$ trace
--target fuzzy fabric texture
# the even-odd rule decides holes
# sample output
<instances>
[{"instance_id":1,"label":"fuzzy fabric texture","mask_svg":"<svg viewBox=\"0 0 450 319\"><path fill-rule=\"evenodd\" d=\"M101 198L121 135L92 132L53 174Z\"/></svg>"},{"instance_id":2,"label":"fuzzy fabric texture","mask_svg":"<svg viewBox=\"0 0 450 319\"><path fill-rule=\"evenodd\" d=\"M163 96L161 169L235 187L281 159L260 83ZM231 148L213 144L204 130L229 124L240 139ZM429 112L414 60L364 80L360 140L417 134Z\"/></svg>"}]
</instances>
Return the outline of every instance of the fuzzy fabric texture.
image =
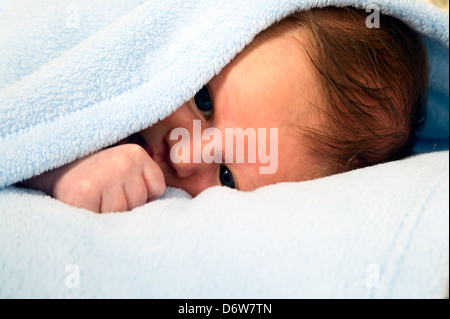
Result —
<instances>
[{"instance_id":1,"label":"fuzzy fabric texture","mask_svg":"<svg viewBox=\"0 0 450 319\"><path fill-rule=\"evenodd\" d=\"M449 125L449 21L448 16L436 8L418 1L310 0L215 0L56 1L8 0L0 6L0 297L89 298L115 297L186 298L444 298L448 287L449 227ZM427 154L313 181L272 185L247 194L215 186L193 199L180 190L171 189L160 199L127 213L99 215L65 205L39 192L15 188L12 184L69 162L112 144L168 115L192 96L217 73L261 31L292 12L314 7L351 5L362 9L376 3L382 12L400 18L422 35L429 50L431 73L426 125L416 146L418 152Z\"/></svg>"},{"instance_id":2,"label":"fuzzy fabric texture","mask_svg":"<svg viewBox=\"0 0 450 319\"><path fill-rule=\"evenodd\" d=\"M327 178L303 183L288 183L269 186L247 193L220 187L210 188L192 200L180 190L172 189L161 199L129 212L101 215L71 207L38 192L9 188L0 192L0 297L5 298L444 298L447 292L449 276L449 152L436 152Z\"/></svg>"}]
</instances>

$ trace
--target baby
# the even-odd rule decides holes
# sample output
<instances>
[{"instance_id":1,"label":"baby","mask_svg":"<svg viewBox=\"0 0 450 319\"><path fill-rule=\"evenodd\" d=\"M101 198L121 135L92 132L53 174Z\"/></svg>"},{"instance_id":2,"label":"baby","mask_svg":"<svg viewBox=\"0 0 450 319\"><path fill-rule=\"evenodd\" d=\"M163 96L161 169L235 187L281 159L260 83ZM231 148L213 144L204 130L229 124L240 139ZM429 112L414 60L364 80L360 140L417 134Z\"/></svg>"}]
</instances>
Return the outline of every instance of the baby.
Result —
<instances>
[{"instance_id":1,"label":"baby","mask_svg":"<svg viewBox=\"0 0 450 319\"><path fill-rule=\"evenodd\" d=\"M401 158L410 154L416 130L423 124L428 74L426 52L419 37L401 22L393 18L382 16L379 28L367 27L367 13L351 8L323 8L293 14L263 32L190 100L177 109L173 114L118 144L23 182L25 186L41 190L66 203L97 212L114 212L130 210L160 196L167 186L180 188L195 196L207 188L220 185L247 191L278 182L304 181ZM276 168L269 174L261 174L261 167L268 167L259 157L251 162L250 137L245 140L244 149L246 161L237 161L236 143L231 158L225 152L225 142L217 144L213 148L194 132L195 128L202 132L215 132L215 136L225 136L226 129L235 128L276 128L262 145L277 154ZM191 150L185 160L180 160L180 138L172 133L177 129L188 133ZM219 159L193 161L195 147L204 154L219 153ZM262 137L258 129L258 139Z\"/></svg>"}]
</instances>

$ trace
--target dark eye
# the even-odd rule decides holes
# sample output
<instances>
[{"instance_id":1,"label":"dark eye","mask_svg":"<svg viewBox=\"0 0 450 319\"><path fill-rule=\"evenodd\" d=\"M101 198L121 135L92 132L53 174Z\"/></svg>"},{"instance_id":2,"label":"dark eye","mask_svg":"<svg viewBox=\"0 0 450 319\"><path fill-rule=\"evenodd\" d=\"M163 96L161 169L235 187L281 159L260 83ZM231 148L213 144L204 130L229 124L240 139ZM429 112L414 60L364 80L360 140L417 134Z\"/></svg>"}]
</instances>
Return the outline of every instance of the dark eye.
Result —
<instances>
[{"instance_id":1,"label":"dark eye","mask_svg":"<svg viewBox=\"0 0 450 319\"><path fill-rule=\"evenodd\" d=\"M221 164L219 175L221 184L224 186L229 187L233 189L235 188L235 184L233 176L231 172L226 166L222 165Z\"/></svg>"},{"instance_id":2,"label":"dark eye","mask_svg":"<svg viewBox=\"0 0 450 319\"><path fill-rule=\"evenodd\" d=\"M194 100L196 107L202 112L206 119L210 119L213 109L213 105L211 97L208 89L207 86L203 86L201 90L195 95Z\"/></svg>"}]
</instances>

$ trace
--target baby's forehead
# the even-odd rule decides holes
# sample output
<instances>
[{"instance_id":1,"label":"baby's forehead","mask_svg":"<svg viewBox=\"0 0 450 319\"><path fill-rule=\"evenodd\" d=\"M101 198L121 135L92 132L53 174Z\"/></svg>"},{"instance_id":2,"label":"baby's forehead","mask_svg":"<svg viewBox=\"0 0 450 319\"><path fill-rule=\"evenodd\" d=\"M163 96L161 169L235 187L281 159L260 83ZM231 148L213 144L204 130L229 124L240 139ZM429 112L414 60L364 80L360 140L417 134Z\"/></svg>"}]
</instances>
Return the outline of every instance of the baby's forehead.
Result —
<instances>
[{"instance_id":1,"label":"baby's forehead","mask_svg":"<svg viewBox=\"0 0 450 319\"><path fill-rule=\"evenodd\" d=\"M211 84L213 98L218 112L223 117L236 119L234 126L260 128L278 128L281 137L299 136L299 127L318 125L317 109L322 107L324 103L321 83L319 82L316 71L303 46L299 44L297 40L288 35L292 30L281 25L275 25L276 32L271 31L270 27L261 34L215 77Z\"/></svg>"}]
</instances>

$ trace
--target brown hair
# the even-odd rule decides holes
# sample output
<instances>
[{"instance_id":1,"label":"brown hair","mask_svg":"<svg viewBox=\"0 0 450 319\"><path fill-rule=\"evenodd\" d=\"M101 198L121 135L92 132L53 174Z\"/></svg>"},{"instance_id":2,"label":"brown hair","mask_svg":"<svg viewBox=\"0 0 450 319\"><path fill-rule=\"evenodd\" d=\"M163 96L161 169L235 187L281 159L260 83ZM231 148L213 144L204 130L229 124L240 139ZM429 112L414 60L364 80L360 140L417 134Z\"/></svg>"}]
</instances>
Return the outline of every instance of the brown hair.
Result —
<instances>
[{"instance_id":1,"label":"brown hair","mask_svg":"<svg viewBox=\"0 0 450 319\"><path fill-rule=\"evenodd\" d=\"M315 9L293 14L280 23L292 23L310 33L310 43L306 45L308 55L316 69L325 93L326 103L325 108L317 108L323 116L322 129L312 128L302 128L305 133L307 146L322 168L318 176L328 175L402 158L411 154L416 132L424 124L428 81L428 67L426 51L419 36L407 26L395 18L381 15L379 28L370 28L366 26L367 14L363 11L350 8L331 8Z\"/></svg>"}]
</instances>

